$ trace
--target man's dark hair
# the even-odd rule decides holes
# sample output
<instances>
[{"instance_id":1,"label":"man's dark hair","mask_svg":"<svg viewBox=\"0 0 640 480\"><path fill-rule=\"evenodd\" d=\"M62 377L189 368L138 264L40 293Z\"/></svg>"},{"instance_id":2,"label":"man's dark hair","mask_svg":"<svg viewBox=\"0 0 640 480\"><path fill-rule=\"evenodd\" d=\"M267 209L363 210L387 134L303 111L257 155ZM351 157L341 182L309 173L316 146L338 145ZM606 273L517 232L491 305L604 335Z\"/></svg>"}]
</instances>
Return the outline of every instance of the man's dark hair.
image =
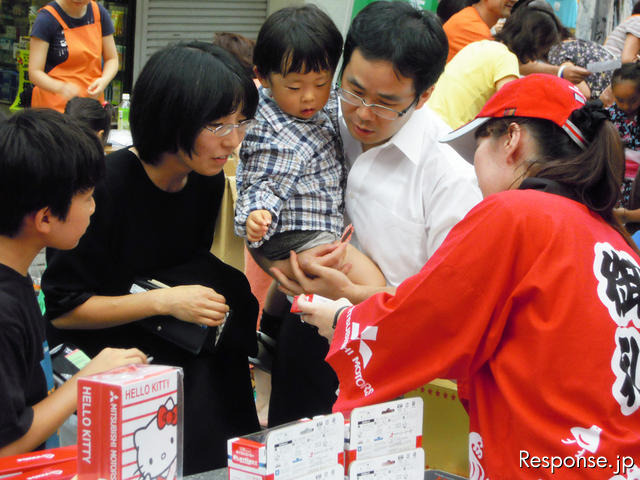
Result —
<instances>
[{"instance_id":1,"label":"man's dark hair","mask_svg":"<svg viewBox=\"0 0 640 480\"><path fill-rule=\"evenodd\" d=\"M635 3L632 10L632 15L640 14L640 1L639 1Z\"/></svg>"},{"instance_id":2,"label":"man's dark hair","mask_svg":"<svg viewBox=\"0 0 640 480\"><path fill-rule=\"evenodd\" d=\"M160 159L160 155L165 152L176 153L179 149L191 155L196 138L207 124L231 114L240 108L243 115L250 119L254 117L258 100L256 88L251 78L233 55L222 48L206 42L191 42L166 47L153 54L143 68L133 89L130 111L130 125L134 144L140 155L141 160L149 164L156 164Z\"/></svg>"},{"instance_id":3,"label":"man's dark hair","mask_svg":"<svg viewBox=\"0 0 640 480\"><path fill-rule=\"evenodd\" d=\"M104 151L99 139L89 127L68 116L49 109L26 109L0 122L0 235L14 237L20 232L25 216L46 207L50 208L52 214L64 222L67 216L73 196L93 188L104 173Z\"/></svg>"},{"instance_id":4,"label":"man's dark hair","mask_svg":"<svg viewBox=\"0 0 640 480\"><path fill-rule=\"evenodd\" d=\"M309 4L298 7L287 7L279 10L270 15L260 29L254 50L253 62L260 76L265 77L274 72L284 76L290 72L303 73L327 70L332 72L336 70L342 49L343 37L329 16L315 5Z\"/></svg>"},{"instance_id":5,"label":"man's dark hair","mask_svg":"<svg viewBox=\"0 0 640 480\"><path fill-rule=\"evenodd\" d=\"M366 60L382 60L390 62L399 75L412 79L416 96L421 94L435 83L444 69L448 52L448 41L438 18L431 12L419 10L404 2L396 2L378 1L367 6L354 18L346 38L344 50L343 69L348 65L354 50L358 49Z\"/></svg>"}]
</instances>

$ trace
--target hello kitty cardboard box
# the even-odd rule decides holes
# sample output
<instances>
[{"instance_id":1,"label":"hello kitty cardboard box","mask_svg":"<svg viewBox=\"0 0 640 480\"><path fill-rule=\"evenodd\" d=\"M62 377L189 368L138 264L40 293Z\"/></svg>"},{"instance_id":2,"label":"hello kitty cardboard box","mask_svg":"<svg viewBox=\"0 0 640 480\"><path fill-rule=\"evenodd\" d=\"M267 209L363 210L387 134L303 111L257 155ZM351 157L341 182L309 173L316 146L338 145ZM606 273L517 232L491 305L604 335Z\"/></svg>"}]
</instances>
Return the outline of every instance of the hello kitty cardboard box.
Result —
<instances>
[{"instance_id":1,"label":"hello kitty cardboard box","mask_svg":"<svg viewBox=\"0 0 640 480\"><path fill-rule=\"evenodd\" d=\"M348 471L349 465L356 460L367 459L389 454L410 450L421 447L422 443L423 409L423 401L419 396L356 408L351 413L349 421L345 423L345 440L346 466Z\"/></svg>"},{"instance_id":2,"label":"hello kitty cardboard box","mask_svg":"<svg viewBox=\"0 0 640 480\"><path fill-rule=\"evenodd\" d=\"M229 480L282 480L303 479L316 480L315 476L321 469L338 467L339 475L344 475L343 465L344 453L343 448L344 418L341 412L303 420L242 437L228 439L228 466ZM330 472L316 478L331 480Z\"/></svg>"},{"instance_id":3,"label":"hello kitty cardboard box","mask_svg":"<svg viewBox=\"0 0 640 480\"><path fill-rule=\"evenodd\" d=\"M182 476L182 442L183 438L182 423L182 369L175 367L148 364L123 366L100 374L78 379L78 444L77 459L79 480L180 480Z\"/></svg>"}]
</instances>

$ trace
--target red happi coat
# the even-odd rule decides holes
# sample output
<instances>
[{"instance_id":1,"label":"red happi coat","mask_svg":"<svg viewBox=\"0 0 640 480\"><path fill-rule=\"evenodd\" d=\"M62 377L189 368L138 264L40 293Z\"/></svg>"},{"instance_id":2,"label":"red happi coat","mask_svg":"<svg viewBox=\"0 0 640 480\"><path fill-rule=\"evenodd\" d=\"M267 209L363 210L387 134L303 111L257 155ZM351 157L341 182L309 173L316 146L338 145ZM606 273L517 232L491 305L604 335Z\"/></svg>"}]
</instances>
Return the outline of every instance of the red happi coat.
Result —
<instances>
[{"instance_id":1,"label":"red happi coat","mask_svg":"<svg viewBox=\"0 0 640 480\"><path fill-rule=\"evenodd\" d=\"M553 472L557 478L636 479L632 471L617 476L622 456L630 456L640 466L640 259L615 230L581 204L563 196L532 190L515 190L490 196L473 209L451 232L443 244L420 272L399 285L396 295L380 294L342 313L327 359L339 376L340 388L334 411L348 411L357 406L389 400L438 377L468 379L470 426L470 479L492 479L549 478L554 457L569 459ZM592 466L600 456L609 466Z\"/></svg>"}]
</instances>

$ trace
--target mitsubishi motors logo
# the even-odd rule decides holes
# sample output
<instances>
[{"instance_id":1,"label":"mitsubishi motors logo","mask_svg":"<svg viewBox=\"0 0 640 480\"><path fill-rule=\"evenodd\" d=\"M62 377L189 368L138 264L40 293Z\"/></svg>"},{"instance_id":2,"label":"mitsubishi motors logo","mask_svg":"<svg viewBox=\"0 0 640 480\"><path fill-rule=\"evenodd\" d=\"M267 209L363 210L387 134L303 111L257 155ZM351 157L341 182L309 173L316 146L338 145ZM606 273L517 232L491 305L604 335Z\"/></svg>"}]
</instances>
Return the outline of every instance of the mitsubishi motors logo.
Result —
<instances>
[{"instance_id":1,"label":"mitsubishi motors logo","mask_svg":"<svg viewBox=\"0 0 640 480\"><path fill-rule=\"evenodd\" d=\"M115 399L117 401L119 398L120 397L113 392L114 391L109 391L110 395L110 399L109 402L112 403L113 403Z\"/></svg>"},{"instance_id":2,"label":"mitsubishi motors logo","mask_svg":"<svg viewBox=\"0 0 640 480\"><path fill-rule=\"evenodd\" d=\"M365 340L372 342L377 339L378 327L370 326L365 327L360 335L360 324L353 321L350 338L352 340L360 340L359 345L359 352L362 359L362 369L366 368L367 365L372 357L373 353L371 349Z\"/></svg>"},{"instance_id":3,"label":"mitsubishi motors logo","mask_svg":"<svg viewBox=\"0 0 640 480\"><path fill-rule=\"evenodd\" d=\"M374 388L363 376L363 372L373 355L372 348L368 345L377 340L378 331L378 327L370 326L366 326L360 332L360 323L350 321L353 309L348 309L345 324L345 336L341 348L352 362L353 368L353 373L355 385L363 391L364 396L368 396L374 394ZM355 351L356 345L358 352Z\"/></svg>"}]
</instances>

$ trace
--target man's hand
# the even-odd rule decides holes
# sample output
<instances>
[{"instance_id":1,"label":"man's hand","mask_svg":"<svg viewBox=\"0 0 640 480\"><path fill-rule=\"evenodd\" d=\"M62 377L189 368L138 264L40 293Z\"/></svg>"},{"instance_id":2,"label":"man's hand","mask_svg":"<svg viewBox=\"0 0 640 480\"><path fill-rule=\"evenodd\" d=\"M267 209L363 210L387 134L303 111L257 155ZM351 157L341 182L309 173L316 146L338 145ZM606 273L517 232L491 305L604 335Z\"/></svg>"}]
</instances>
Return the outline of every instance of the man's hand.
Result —
<instances>
[{"instance_id":1,"label":"man's hand","mask_svg":"<svg viewBox=\"0 0 640 480\"><path fill-rule=\"evenodd\" d=\"M292 251L289 259L290 265L293 275L293 279L287 278L276 266L269 269L279 284L279 290L289 295L297 295L303 293L314 293L328 298L335 299L343 297L349 298L349 292L356 287L342 271L321 265L315 262L311 262L304 266L304 271L300 264L296 253Z\"/></svg>"},{"instance_id":2,"label":"man's hand","mask_svg":"<svg viewBox=\"0 0 640 480\"><path fill-rule=\"evenodd\" d=\"M267 232L272 221L272 217L269 211L265 210L254 210L248 216L246 225L247 235L247 239L251 242L256 242L261 240Z\"/></svg>"},{"instance_id":3,"label":"man's hand","mask_svg":"<svg viewBox=\"0 0 640 480\"><path fill-rule=\"evenodd\" d=\"M348 246L346 243L333 243L320 245L299 253L297 259L298 263L303 271L307 270L309 265L316 264L340 270L347 275L352 266L344 263Z\"/></svg>"}]
</instances>

